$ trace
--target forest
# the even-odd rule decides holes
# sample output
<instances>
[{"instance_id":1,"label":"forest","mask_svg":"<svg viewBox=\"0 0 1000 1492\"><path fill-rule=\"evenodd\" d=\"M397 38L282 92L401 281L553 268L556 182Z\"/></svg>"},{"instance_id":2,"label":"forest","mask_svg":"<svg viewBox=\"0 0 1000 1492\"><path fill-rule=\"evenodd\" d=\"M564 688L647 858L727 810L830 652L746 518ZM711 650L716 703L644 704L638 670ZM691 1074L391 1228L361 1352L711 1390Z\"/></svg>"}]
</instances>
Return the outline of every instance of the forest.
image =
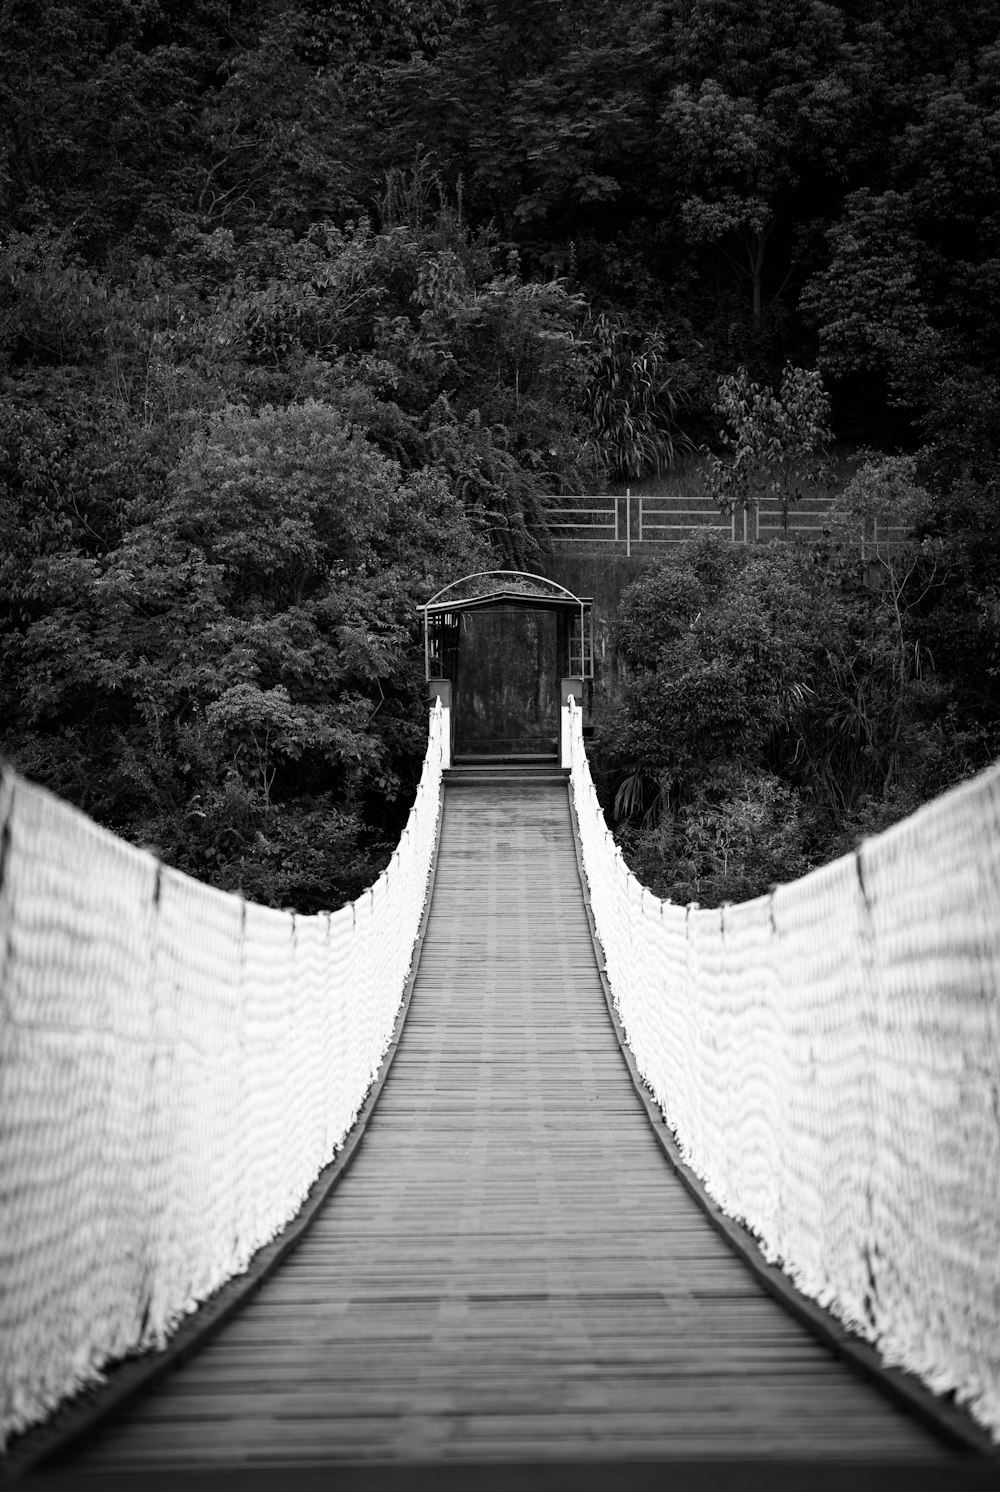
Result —
<instances>
[{"instance_id":1,"label":"forest","mask_svg":"<svg viewBox=\"0 0 1000 1492\"><path fill-rule=\"evenodd\" d=\"M592 744L595 773L631 864L660 894L710 904L750 896L847 848L1000 754L1000 0L400 0L2 0L0 17L0 753L18 769L183 870L271 905L333 909L373 879L399 834L419 770L425 729L416 604L452 577L487 565L546 566L545 497L647 478L700 451L723 504L750 503L776 482L792 502L788 458L850 453L827 533L813 544L729 545L699 536L625 592L615 631L621 678ZM847 527L876 515L905 526L907 542L863 559Z\"/></svg>"}]
</instances>

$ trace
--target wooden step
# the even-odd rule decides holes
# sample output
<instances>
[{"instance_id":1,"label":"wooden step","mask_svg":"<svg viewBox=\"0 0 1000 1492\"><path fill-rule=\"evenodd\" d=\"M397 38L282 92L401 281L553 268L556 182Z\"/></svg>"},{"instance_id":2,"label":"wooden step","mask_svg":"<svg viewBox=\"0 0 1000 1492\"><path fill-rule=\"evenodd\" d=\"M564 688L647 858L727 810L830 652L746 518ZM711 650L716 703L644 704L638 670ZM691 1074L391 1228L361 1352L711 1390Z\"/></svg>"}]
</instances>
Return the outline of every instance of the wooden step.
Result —
<instances>
[{"instance_id":1,"label":"wooden step","mask_svg":"<svg viewBox=\"0 0 1000 1492\"><path fill-rule=\"evenodd\" d=\"M569 769L560 767L556 759L509 758L505 759L485 759L473 764L464 759L443 773L445 784L451 787L462 787L496 785L529 786L533 784L565 783L569 776Z\"/></svg>"}]
</instances>

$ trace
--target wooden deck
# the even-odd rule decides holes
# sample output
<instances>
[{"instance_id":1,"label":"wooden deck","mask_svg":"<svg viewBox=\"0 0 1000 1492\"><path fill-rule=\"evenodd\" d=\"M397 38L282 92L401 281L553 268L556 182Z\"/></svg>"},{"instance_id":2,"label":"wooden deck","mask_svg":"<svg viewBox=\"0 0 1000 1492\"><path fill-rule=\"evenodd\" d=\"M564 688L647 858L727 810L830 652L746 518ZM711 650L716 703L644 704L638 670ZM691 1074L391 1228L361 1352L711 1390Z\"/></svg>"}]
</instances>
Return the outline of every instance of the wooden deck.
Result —
<instances>
[{"instance_id":1,"label":"wooden deck","mask_svg":"<svg viewBox=\"0 0 1000 1492\"><path fill-rule=\"evenodd\" d=\"M360 1152L303 1243L240 1315L189 1362L74 1456L73 1472L382 1463L728 1458L899 1463L951 1458L928 1433L837 1360L766 1295L710 1227L665 1163L630 1082L605 1008L579 885L565 785L531 782L448 788L434 899L407 1027Z\"/></svg>"}]
</instances>

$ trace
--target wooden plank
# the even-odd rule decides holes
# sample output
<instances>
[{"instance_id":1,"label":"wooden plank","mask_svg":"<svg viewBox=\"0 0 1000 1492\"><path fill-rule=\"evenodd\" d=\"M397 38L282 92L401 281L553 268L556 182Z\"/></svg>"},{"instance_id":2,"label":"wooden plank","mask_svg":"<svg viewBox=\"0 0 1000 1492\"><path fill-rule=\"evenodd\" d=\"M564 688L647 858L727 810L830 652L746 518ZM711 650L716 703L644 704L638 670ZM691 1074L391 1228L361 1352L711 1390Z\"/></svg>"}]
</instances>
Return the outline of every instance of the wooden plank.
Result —
<instances>
[{"instance_id":1,"label":"wooden plank","mask_svg":"<svg viewBox=\"0 0 1000 1492\"><path fill-rule=\"evenodd\" d=\"M906 1462L951 1458L924 1429L875 1393L777 1306L727 1248L665 1165L629 1083L606 1012L577 875L566 790L558 785L521 791L500 782L447 791L434 894L408 1020L360 1156L294 1255L205 1349L74 1458L74 1473L211 1466L606 1458L801 1457Z\"/></svg>"}]
</instances>

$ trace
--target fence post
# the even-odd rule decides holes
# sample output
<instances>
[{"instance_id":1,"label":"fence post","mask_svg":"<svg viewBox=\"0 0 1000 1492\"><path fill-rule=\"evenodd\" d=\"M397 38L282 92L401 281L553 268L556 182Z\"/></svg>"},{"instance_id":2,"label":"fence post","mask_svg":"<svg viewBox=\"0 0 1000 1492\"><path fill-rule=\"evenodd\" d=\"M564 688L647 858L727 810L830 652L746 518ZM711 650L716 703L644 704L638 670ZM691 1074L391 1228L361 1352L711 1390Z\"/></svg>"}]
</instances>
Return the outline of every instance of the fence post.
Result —
<instances>
[{"instance_id":1,"label":"fence post","mask_svg":"<svg viewBox=\"0 0 1000 1492\"><path fill-rule=\"evenodd\" d=\"M630 557L631 551L631 507L630 488L627 486L626 493L626 551L627 557Z\"/></svg>"}]
</instances>

